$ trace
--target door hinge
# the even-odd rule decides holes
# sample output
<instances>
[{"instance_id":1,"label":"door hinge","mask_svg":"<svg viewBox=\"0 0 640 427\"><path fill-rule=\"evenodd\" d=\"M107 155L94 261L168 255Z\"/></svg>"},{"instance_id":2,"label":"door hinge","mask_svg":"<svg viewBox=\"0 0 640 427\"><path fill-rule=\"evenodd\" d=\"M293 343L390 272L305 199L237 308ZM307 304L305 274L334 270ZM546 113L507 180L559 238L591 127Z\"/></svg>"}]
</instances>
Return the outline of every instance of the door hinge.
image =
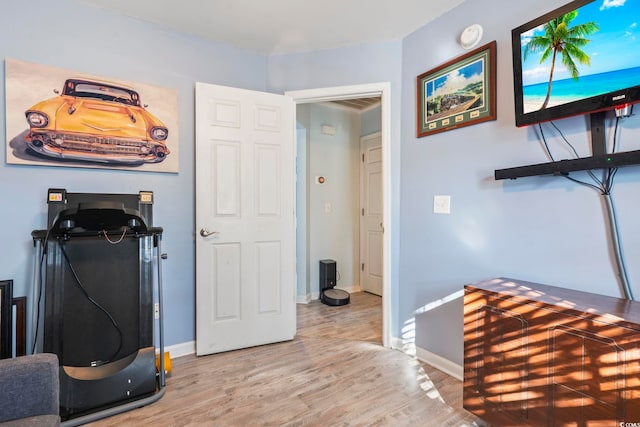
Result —
<instances>
[{"instance_id":1,"label":"door hinge","mask_svg":"<svg viewBox=\"0 0 640 427\"><path fill-rule=\"evenodd\" d=\"M362 161L364 164L365 160L365 155L363 152L362 157Z\"/></svg>"},{"instance_id":2,"label":"door hinge","mask_svg":"<svg viewBox=\"0 0 640 427\"><path fill-rule=\"evenodd\" d=\"M363 207L361 211L362 211L362 216L366 215L365 214L365 210Z\"/></svg>"},{"instance_id":3,"label":"door hinge","mask_svg":"<svg viewBox=\"0 0 640 427\"><path fill-rule=\"evenodd\" d=\"M364 271L365 271L365 265L363 262L361 265L361 270Z\"/></svg>"}]
</instances>

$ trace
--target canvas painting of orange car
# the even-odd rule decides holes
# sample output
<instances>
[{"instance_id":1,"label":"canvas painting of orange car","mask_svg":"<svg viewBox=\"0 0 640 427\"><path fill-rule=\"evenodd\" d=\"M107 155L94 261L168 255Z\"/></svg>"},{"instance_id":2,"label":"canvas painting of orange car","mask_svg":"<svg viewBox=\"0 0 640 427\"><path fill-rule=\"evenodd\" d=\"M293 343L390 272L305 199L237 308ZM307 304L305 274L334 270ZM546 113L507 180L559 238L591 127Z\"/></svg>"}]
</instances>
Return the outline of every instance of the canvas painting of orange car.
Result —
<instances>
[{"instance_id":1,"label":"canvas painting of orange car","mask_svg":"<svg viewBox=\"0 0 640 427\"><path fill-rule=\"evenodd\" d=\"M164 172L178 172L177 106L177 91L151 86L141 83L132 83L78 74L72 71L9 59L5 59L6 79L5 83L7 122L7 163L107 168Z\"/></svg>"}]
</instances>

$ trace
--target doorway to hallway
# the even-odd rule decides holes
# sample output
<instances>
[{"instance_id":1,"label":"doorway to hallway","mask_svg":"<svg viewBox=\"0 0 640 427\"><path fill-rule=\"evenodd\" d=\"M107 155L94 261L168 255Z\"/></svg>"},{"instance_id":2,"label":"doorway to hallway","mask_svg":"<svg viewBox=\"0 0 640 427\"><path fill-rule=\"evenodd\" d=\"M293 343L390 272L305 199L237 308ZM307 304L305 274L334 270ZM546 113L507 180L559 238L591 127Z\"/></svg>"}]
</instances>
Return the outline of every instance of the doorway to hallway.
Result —
<instances>
[{"instance_id":1,"label":"doorway to hallway","mask_svg":"<svg viewBox=\"0 0 640 427\"><path fill-rule=\"evenodd\" d=\"M384 232L381 236L382 244L382 345L389 347L391 343L390 325L391 321L391 302L390 279L392 271L390 250L391 246L390 191L390 83L384 83L363 85L287 92L286 95L291 96L298 107L304 104L371 97L380 97L380 133L381 147L380 151L381 161L382 220L379 225ZM297 275L308 283L312 283L316 278L311 274L312 261L307 261ZM298 179L315 180L320 178L309 171L300 172L308 165L298 163ZM314 212L331 212L334 208L333 204L321 202L319 209L315 208ZM306 242L308 237L308 226L302 233L302 240ZM324 129L331 133L330 122L329 127ZM306 200L305 206L309 206L310 200ZM309 290L308 294L310 299L312 293ZM299 213L298 226L301 221ZM359 176L359 166L356 172ZM358 159L361 155L357 151ZM360 279L356 280L360 285ZM356 266L361 268L361 264ZM356 252L360 251L356 248Z\"/></svg>"}]
</instances>

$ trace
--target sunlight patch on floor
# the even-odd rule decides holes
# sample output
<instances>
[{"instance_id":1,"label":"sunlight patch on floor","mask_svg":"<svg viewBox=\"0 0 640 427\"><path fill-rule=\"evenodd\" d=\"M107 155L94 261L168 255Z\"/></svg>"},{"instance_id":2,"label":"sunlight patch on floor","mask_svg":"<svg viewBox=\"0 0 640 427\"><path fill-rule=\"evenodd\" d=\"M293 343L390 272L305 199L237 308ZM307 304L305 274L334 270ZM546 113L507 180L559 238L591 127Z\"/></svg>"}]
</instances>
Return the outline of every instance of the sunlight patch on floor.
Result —
<instances>
[{"instance_id":1,"label":"sunlight patch on floor","mask_svg":"<svg viewBox=\"0 0 640 427\"><path fill-rule=\"evenodd\" d=\"M456 299L461 298L464 294L464 290L461 290L426 304L414 311L414 316L406 320L401 330L401 351L413 358L412 364L417 368L417 380L420 387L426 394L430 398L445 403L445 402L432 381L422 367L417 357L417 349L415 341L416 335L416 325L415 316L423 314ZM466 425L460 427L471 427Z\"/></svg>"},{"instance_id":2,"label":"sunlight patch on floor","mask_svg":"<svg viewBox=\"0 0 640 427\"><path fill-rule=\"evenodd\" d=\"M411 318L406 321L402 330L402 351L406 354L412 357L410 364L416 368L416 378L418 385L426 394L430 399L437 400L445 404L445 402L432 381L422 367L416 356L415 335L415 318Z\"/></svg>"}]
</instances>

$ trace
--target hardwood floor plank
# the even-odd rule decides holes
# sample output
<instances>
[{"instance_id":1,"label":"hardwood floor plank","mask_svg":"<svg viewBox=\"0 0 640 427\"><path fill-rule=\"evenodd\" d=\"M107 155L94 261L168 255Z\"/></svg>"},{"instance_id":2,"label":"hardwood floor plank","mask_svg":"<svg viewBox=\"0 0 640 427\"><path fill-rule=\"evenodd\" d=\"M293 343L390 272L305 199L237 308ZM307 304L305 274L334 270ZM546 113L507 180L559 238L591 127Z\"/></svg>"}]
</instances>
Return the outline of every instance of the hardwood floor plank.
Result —
<instances>
[{"instance_id":1,"label":"hardwood floor plank","mask_svg":"<svg viewBox=\"0 0 640 427\"><path fill-rule=\"evenodd\" d=\"M297 307L298 327L296 338L291 341L201 357L191 355L174 359L172 374L168 377L165 397L151 405L91 423L94 427L151 425L160 426L389 426L470 426L483 425L477 418L462 409L462 385L459 381L399 351L381 347L382 316L381 298L367 293L352 293L350 305L332 308L317 301Z\"/></svg>"}]
</instances>

